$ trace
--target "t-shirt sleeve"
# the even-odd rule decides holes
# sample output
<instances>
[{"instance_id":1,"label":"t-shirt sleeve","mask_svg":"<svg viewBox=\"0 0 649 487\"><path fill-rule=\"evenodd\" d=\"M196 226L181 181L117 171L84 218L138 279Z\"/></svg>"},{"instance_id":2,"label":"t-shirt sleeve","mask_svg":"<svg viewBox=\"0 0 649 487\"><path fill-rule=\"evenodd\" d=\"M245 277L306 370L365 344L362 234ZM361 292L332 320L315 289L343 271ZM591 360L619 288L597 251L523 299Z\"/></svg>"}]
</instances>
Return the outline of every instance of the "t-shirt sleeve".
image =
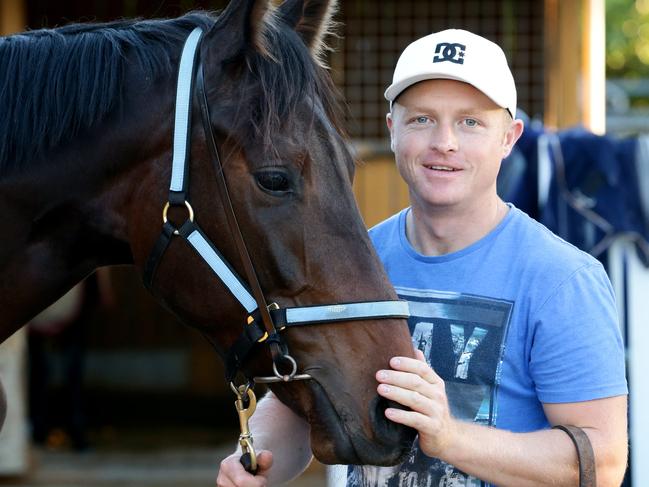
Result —
<instances>
[{"instance_id":1,"label":"t-shirt sleeve","mask_svg":"<svg viewBox=\"0 0 649 487\"><path fill-rule=\"evenodd\" d=\"M586 264L557 285L532 316L534 326L529 365L539 399L543 402L552 403L576 402L628 394L625 372L624 348L620 333L614 296L610 282L600 263Z\"/></svg>"}]
</instances>

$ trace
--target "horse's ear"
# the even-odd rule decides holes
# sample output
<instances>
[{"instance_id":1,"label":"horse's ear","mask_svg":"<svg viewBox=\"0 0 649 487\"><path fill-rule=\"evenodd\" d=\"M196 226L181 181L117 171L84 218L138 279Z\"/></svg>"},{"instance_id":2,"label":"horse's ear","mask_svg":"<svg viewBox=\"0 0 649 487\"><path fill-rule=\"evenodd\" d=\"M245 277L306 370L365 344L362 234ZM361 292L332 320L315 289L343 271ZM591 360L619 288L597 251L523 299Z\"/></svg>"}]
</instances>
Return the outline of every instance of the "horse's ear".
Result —
<instances>
[{"instance_id":1,"label":"horse's ear","mask_svg":"<svg viewBox=\"0 0 649 487\"><path fill-rule=\"evenodd\" d=\"M320 63L324 65L323 54L328 48L324 41L327 34L331 33L335 23L332 18L336 11L338 3L337 0L286 0L279 8L279 13L284 22L293 27L303 40L314 56Z\"/></svg>"},{"instance_id":2,"label":"horse's ear","mask_svg":"<svg viewBox=\"0 0 649 487\"><path fill-rule=\"evenodd\" d=\"M273 20L274 8L271 0L231 0L227 7L221 13L213 26L206 36L203 42L211 47L210 51L214 52L219 59L226 59L234 56L246 48L251 48L265 55L270 55L267 47L266 32L271 26Z\"/></svg>"}]
</instances>

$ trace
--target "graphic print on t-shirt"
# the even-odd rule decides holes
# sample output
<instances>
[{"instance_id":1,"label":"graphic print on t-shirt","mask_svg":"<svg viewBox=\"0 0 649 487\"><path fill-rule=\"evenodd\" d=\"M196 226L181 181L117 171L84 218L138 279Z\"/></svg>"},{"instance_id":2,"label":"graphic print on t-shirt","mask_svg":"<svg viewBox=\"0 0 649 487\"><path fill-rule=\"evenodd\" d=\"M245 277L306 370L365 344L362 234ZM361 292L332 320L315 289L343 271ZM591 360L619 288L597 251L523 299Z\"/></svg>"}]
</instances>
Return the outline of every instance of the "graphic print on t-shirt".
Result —
<instances>
[{"instance_id":1,"label":"graphic print on t-shirt","mask_svg":"<svg viewBox=\"0 0 649 487\"><path fill-rule=\"evenodd\" d=\"M513 302L486 297L446 292L396 287L399 298L409 301L410 311L409 326L414 346L422 351L427 361L445 382L450 409L455 418L494 426L497 413L497 396L501 363ZM424 455L416 444L402 465L395 467L349 466L346 484L350 487L425 487L480 486L485 484L441 461Z\"/></svg>"}]
</instances>

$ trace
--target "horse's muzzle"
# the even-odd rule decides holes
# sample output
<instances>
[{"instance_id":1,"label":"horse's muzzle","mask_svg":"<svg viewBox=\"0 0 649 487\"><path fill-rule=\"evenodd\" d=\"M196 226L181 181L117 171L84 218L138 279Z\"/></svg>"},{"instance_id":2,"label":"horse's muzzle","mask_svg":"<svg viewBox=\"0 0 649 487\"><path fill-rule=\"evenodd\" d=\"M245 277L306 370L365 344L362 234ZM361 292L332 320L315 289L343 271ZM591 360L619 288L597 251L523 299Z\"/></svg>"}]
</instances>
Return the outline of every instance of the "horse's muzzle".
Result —
<instances>
[{"instance_id":1,"label":"horse's muzzle","mask_svg":"<svg viewBox=\"0 0 649 487\"><path fill-rule=\"evenodd\" d=\"M370 414L377 441L386 447L386 450L394 450L394 455L393 459L389 454L383 463L371 463L375 465L393 465L400 462L408 453L416 436L416 430L391 421L385 415L385 411L388 407L392 408L403 409L405 408L399 404L379 396L372 403Z\"/></svg>"},{"instance_id":2,"label":"horse's muzzle","mask_svg":"<svg viewBox=\"0 0 649 487\"><path fill-rule=\"evenodd\" d=\"M343 395L337 395L333 400L322 386L315 381L308 381L313 397L312 410L310 415L312 448L319 461L330 464L358 464L384 466L394 465L402 461L411 449L416 434L415 430L393 422L387 419L384 414L386 407L401 407L377 396L367 404L366 426L362 428L360 417L348 409L344 403Z\"/></svg>"}]
</instances>

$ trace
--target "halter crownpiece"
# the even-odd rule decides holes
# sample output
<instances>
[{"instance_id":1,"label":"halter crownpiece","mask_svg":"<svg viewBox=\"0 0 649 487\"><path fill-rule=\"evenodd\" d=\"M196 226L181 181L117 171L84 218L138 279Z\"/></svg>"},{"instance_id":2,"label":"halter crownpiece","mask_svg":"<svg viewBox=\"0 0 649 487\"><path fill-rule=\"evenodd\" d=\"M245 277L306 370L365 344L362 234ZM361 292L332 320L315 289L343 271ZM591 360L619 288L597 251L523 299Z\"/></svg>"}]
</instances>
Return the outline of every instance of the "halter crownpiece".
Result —
<instances>
[{"instance_id":1,"label":"halter crownpiece","mask_svg":"<svg viewBox=\"0 0 649 487\"><path fill-rule=\"evenodd\" d=\"M345 321L390 318L409 318L408 302L399 300L344 303L281 308L275 303L267 304L240 230L227 187L217 145L212 132L204 81L202 63L196 63L203 30L197 27L190 33L183 48L178 75L173 151L172 172L168 201L163 212L163 225L162 232L151 252L145 266L143 279L146 286L151 289L157 267L174 235L184 238L223 283L248 314L247 321L240 336L230 348L225 359L227 381L232 382L257 343L268 343L273 360L273 375L266 377L254 377L252 381L262 383L310 379L309 374L298 374L296 364L279 332L290 327ZM247 282L240 277L194 220L194 211L187 200L189 181L190 144L192 127L192 94L196 97L200 107L203 127L216 172L219 191L230 229L246 273ZM176 227L166 219L169 206L185 207L189 217L180 227ZM283 374L279 371L289 365L289 374Z\"/></svg>"}]
</instances>

